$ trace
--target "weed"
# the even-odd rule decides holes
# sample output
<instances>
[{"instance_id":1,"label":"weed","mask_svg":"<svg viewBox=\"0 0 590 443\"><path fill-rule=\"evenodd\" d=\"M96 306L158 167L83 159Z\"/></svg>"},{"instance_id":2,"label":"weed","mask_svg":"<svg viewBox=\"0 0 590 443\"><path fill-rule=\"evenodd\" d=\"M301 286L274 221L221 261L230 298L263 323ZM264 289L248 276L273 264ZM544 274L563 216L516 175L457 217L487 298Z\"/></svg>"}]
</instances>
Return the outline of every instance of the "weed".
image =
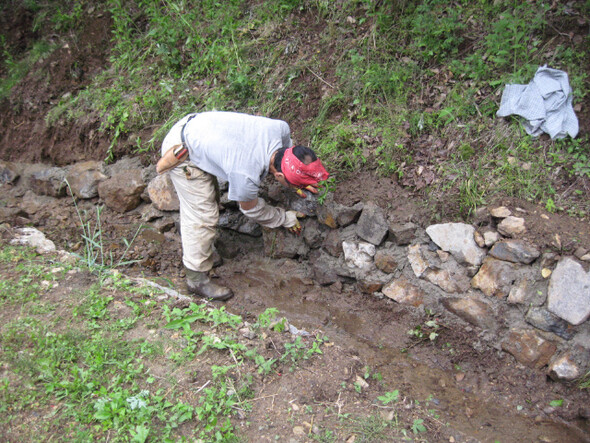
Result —
<instances>
[{"instance_id":1,"label":"weed","mask_svg":"<svg viewBox=\"0 0 590 443\"><path fill-rule=\"evenodd\" d=\"M293 342L285 344L285 353L281 356L280 361L288 361L292 364L290 370L293 371L302 360L307 360L315 354L322 354L320 347L324 340L320 336L316 336L314 341L311 343L311 347L308 348L307 345L300 336L297 336Z\"/></svg>"},{"instance_id":2,"label":"weed","mask_svg":"<svg viewBox=\"0 0 590 443\"><path fill-rule=\"evenodd\" d=\"M578 385L578 387L581 389L589 389L590 387L590 371L589 371L579 380Z\"/></svg>"},{"instance_id":3,"label":"weed","mask_svg":"<svg viewBox=\"0 0 590 443\"><path fill-rule=\"evenodd\" d=\"M110 252L108 256L104 248L101 214L104 206L96 206L96 221L94 227L88 219L86 211L80 211L69 183L65 180L73 200L82 229L82 238L84 241L84 252L80 259L92 270L101 271L131 264L135 262L134 260L128 261L124 261L125 257L131 246L142 229L142 224L138 227L131 241L124 238L123 241L126 248L117 262Z\"/></svg>"},{"instance_id":4,"label":"weed","mask_svg":"<svg viewBox=\"0 0 590 443\"><path fill-rule=\"evenodd\" d=\"M43 41L35 42L31 50L22 59L17 59L10 51L4 36L0 34L0 53L2 54L3 64L8 73L0 78L0 100L9 96L12 90L32 69L35 64L40 60L47 57L56 49L56 45Z\"/></svg>"},{"instance_id":5,"label":"weed","mask_svg":"<svg viewBox=\"0 0 590 443\"><path fill-rule=\"evenodd\" d=\"M337 436L335 432L327 429L317 434L312 434L312 436L313 440L318 442L325 443L332 443L337 441Z\"/></svg>"},{"instance_id":6,"label":"weed","mask_svg":"<svg viewBox=\"0 0 590 443\"><path fill-rule=\"evenodd\" d=\"M413 38L412 45L420 56L427 62L433 59L439 61L457 54L460 45L463 39L462 34L465 25L460 18L462 13L462 7L458 5L450 7L447 2L436 0L429 0L419 5L409 19L410 34Z\"/></svg>"},{"instance_id":7,"label":"weed","mask_svg":"<svg viewBox=\"0 0 590 443\"><path fill-rule=\"evenodd\" d=\"M411 429L414 434L418 434L419 433L424 432L427 430L423 423L424 423L424 420L422 419L417 418L416 420L415 418L411 426Z\"/></svg>"},{"instance_id":8,"label":"weed","mask_svg":"<svg viewBox=\"0 0 590 443\"><path fill-rule=\"evenodd\" d=\"M265 328L269 327L272 322L275 318L279 311L275 308L268 308L258 316L258 321L255 325L255 327Z\"/></svg>"},{"instance_id":9,"label":"weed","mask_svg":"<svg viewBox=\"0 0 590 443\"><path fill-rule=\"evenodd\" d=\"M350 432L356 434L358 437L360 442L373 442L386 440L386 432L389 426L389 422L387 421L379 415L369 415L371 416L354 419L352 421L348 426Z\"/></svg>"},{"instance_id":10,"label":"weed","mask_svg":"<svg viewBox=\"0 0 590 443\"><path fill-rule=\"evenodd\" d=\"M383 396L379 396L378 399L379 400L384 404L382 405L386 405L393 402L397 402L399 398L399 390L395 390L390 392L386 392Z\"/></svg>"},{"instance_id":11,"label":"weed","mask_svg":"<svg viewBox=\"0 0 590 443\"><path fill-rule=\"evenodd\" d=\"M333 175L327 179L329 180L322 182L319 193L317 198L319 205L323 205L328 195L333 194L336 189L336 180Z\"/></svg>"},{"instance_id":12,"label":"weed","mask_svg":"<svg viewBox=\"0 0 590 443\"><path fill-rule=\"evenodd\" d=\"M417 325L412 329L408 331L408 334L416 338L420 341L428 340L432 341L436 340L439 335L437 331L441 327L435 319L425 321L422 325Z\"/></svg>"}]
</instances>

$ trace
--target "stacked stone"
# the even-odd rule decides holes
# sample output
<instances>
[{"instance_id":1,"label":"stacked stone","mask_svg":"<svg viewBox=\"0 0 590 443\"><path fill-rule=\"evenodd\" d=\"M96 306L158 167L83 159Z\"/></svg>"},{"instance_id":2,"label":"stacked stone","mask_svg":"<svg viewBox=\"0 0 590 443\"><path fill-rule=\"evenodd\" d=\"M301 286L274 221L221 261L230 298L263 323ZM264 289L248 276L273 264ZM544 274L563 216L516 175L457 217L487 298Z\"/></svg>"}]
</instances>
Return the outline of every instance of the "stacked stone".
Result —
<instances>
[{"instance_id":1,"label":"stacked stone","mask_svg":"<svg viewBox=\"0 0 590 443\"><path fill-rule=\"evenodd\" d=\"M509 353L519 362L530 367L545 368L550 376L559 380L573 380L582 376L590 369L590 276L588 270L589 251L579 250L572 256L561 256L551 252L543 252L525 240L526 228L525 220L503 206L487 211L476 226L460 223L435 224L423 229L411 222L401 223L390 221L379 206L371 202L360 202L352 206L339 205L328 196L321 206L314 195L301 199L273 184L264 190L264 197L273 202L306 214L303 235L297 238L283 230L264 230L242 215L235 204L227 200L227 184L221 183L221 228L262 239L267 256L308 259L316 283L340 290L344 284L354 284L361 291L420 309L426 308L457 317L482 331L499 349ZM23 184L26 189L20 208L0 207L0 222L28 215L38 206L30 193L48 198L63 198L67 190L78 199L97 198L114 212L124 212L140 209L143 220L162 232L170 230L178 221L178 200L167 173L157 177L154 166L143 168L137 159L127 158L109 166L96 162L86 162L63 168L35 165L16 165L0 161L0 182L7 185Z\"/></svg>"}]
</instances>

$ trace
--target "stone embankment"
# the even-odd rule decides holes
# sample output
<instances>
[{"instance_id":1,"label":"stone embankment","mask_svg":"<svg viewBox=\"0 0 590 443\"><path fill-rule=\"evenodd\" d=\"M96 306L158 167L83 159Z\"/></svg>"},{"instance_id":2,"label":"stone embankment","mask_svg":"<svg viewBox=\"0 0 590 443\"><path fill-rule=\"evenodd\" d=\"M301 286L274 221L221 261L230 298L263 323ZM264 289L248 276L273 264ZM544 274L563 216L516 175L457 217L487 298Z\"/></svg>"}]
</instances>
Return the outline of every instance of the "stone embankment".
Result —
<instances>
[{"instance_id":1,"label":"stone embankment","mask_svg":"<svg viewBox=\"0 0 590 443\"><path fill-rule=\"evenodd\" d=\"M584 376L590 368L590 251L579 250L572 256L561 256L554 252L542 251L522 238L527 229L524 218L519 217L518 211L502 207L484 209L477 218L477 225L458 223L435 224L424 228L411 223L399 224L389 220L385 211L373 202L362 202L350 207L335 203L329 194L320 204L314 195L302 200L275 184L266 184L261 195L271 202L306 213L303 236L296 237L283 230L266 230L244 217L233 202L228 201L221 182L221 210L220 225L223 231L234 231L262 240L265 255L278 258L308 259L316 284L331 286L337 292L345 285L355 285L360 291L380 297L387 297L398 303L443 314L459 322L500 350L509 353L521 364L544 371L555 380L570 381ZM16 165L0 161L0 182L3 187L20 188L20 203L0 203L0 221L9 222L17 216L26 217L31 194L57 199L66 198L71 193L78 199L96 199L114 212L140 211L142 220L161 232L173 230L178 223L178 201L169 177L156 175L154 167L143 168L137 159L125 158L110 166L97 162L86 162L63 168L40 165Z\"/></svg>"}]
</instances>

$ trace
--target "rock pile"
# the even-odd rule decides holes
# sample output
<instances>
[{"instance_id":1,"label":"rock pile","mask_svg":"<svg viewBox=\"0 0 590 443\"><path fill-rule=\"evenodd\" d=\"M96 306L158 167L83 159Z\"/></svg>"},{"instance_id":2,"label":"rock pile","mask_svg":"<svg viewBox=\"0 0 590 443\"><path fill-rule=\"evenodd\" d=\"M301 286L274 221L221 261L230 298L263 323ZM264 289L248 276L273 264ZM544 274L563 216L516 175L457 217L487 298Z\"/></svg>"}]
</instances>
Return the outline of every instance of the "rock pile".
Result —
<instances>
[{"instance_id":1,"label":"rock pile","mask_svg":"<svg viewBox=\"0 0 590 443\"><path fill-rule=\"evenodd\" d=\"M427 309L457 318L481 330L497 349L510 353L521 364L545 370L555 380L569 381L584 376L590 368L590 253L580 250L573 256L561 256L553 252L542 251L521 238L526 231L525 220L506 207L485 209L475 226L462 223L442 223L423 228L412 223L401 224L388 220L387 214L374 202L365 202L349 207L336 203L329 194L320 205L316 196L301 199L273 184L264 185L263 197L274 203L300 211L307 215L302 236L296 237L283 230L262 229L241 214L234 202L227 201L226 186L220 183L222 209L220 220L221 231L233 231L262 240L266 256L307 259L316 284L332 286L337 292L346 284L355 284L360 291L420 309ZM166 174L157 177L154 166L143 168L136 159L126 158L110 166L93 161L62 168L39 165L16 165L0 161L0 183L5 186L26 188L20 207L0 206L0 222L27 214L27 193L64 199L68 191L79 199L97 198L112 210L121 213L133 210L140 211L142 219L161 232L169 230L177 223L178 200L170 180Z\"/></svg>"}]
</instances>

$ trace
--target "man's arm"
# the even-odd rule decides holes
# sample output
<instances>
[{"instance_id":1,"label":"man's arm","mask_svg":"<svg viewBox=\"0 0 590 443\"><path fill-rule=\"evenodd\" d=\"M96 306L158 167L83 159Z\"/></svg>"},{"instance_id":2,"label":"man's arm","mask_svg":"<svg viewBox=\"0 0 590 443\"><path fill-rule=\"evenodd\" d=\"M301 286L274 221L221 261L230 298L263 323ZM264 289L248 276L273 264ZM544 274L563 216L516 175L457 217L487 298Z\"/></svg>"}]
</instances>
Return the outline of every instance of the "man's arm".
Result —
<instances>
[{"instance_id":1,"label":"man's arm","mask_svg":"<svg viewBox=\"0 0 590 443\"><path fill-rule=\"evenodd\" d=\"M248 201L240 201L239 204L241 210L245 211L249 210L253 208L257 205L258 201L258 198L256 198L256 199Z\"/></svg>"},{"instance_id":2,"label":"man's arm","mask_svg":"<svg viewBox=\"0 0 590 443\"><path fill-rule=\"evenodd\" d=\"M297 219L297 215L296 211L286 211L280 208L267 205L263 198L258 198L248 201L240 201L239 204L241 212L248 217L263 226L271 228L285 227L290 231L296 234L299 234L301 230L301 226Z\"/></svg>"}]
</instances>

